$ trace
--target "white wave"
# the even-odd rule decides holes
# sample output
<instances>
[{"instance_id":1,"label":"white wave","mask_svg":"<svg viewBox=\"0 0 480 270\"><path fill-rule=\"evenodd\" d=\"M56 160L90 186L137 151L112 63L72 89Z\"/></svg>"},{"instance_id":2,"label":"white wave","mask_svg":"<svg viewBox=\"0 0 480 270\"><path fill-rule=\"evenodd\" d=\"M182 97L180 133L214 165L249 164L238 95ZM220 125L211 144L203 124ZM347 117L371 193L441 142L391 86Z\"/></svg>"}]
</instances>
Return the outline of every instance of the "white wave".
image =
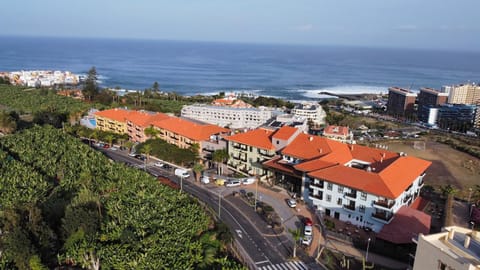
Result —
<instances>
[{"instance_id":1,"label":"white wave","mask_svg":"<svg viewBox=\"0 0 480 270\"><path fill-rule=\"evenodd\" d=\"M326 92L334 94L371 94L388 93L388 87L378 86L351 85L343 85L341 86L328 87L324 88L311 90L298 90L300 91L304 91L303 96L310 98L323 98L327 97L332 98L332 96L326 95L322 95L321 92Z\"/></svg>"}]
</instances>

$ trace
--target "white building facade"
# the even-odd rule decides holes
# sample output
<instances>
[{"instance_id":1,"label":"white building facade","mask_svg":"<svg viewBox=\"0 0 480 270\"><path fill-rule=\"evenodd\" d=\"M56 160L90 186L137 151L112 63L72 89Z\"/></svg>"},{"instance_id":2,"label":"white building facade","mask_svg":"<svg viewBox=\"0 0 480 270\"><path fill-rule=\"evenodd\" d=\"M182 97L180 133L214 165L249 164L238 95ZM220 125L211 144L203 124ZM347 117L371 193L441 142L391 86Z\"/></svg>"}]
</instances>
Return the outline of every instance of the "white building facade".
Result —
<instances>
[{"instance_id":1,"label":"white building facade","mask_svg":"<svg viewBox=\"0 0 480 270\"><path fill-rule=\"evenodd\" d=\"M304 103L302 104L298 104L292 109L292 113L294 116L306 118L308 121L312 121L315 125L321 125L325 124L326 113L323 109L319 104Z\"/></svg>"},{"instance_id":2,"label":"white building facade","mask_svg":"<svg viewBox=\"0 0 480 270\"><path fill-rule=\"evenodd\" d=\"M273 117L281 113L281 112L274 109L264 107L256 108L237 108L214 106L200 104L195 105L186 105L182 107L181 114L182 117L193 119L207 123L235 129L254 129L265 123Z\"/></svg>"}]
</instances>

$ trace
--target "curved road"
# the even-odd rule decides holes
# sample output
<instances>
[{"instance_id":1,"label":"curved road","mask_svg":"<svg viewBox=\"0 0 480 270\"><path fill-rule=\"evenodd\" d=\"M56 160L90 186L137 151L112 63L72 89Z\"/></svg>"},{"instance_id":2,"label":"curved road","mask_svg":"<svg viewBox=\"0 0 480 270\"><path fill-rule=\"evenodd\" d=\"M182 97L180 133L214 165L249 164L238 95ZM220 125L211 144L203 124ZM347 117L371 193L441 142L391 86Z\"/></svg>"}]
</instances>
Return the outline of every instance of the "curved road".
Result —
<instances>
[{"instance_id":1,"label":"curved road","mask_svg":"<svg viewBox=\"0 0 480 270\"><path fill-rule=\"evenodd\" d=\"M148 165L145 170L154 175L159 175L166 176L180 184L181 181L183 190L196 197L218 212L220 198L220 219L227 224L235 238L236 243L240 245L238 249L250 269L322 269L311 261L308 266L301 262L288 262L287 260L291 254L291 248L293 244L286 235L278 235L274 236L262 234L255 226L253 221L250 221L252 215L248 218L241 212L247 209L239 209L240 205L235 205L230 202L227 196L231 195L232 189L222 189L212 190L188 180L182 180L173 174L173 169L168 170ZM135 158L122 151L114 151L96 148L113 160L136 166L143 166L145 162ZM258 215L256 218L261 219Z\"/></svg>"}]
</instances>

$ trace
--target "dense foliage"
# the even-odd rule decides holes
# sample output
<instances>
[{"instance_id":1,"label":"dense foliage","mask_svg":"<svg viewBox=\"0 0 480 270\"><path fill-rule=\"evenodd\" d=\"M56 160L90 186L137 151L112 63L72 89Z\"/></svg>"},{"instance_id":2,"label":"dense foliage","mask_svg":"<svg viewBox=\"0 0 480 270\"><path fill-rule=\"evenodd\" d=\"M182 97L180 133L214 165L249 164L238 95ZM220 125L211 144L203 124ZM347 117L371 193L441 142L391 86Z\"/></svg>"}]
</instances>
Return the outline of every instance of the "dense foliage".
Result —
<instances>
[{"instance_id":1,"label":"dense foliage","mask_svg":"<svg viewBox=\"0 0 480 270\"><path fill-rule=\"evenodd\" d=\"M241 97L242 100L256 107L262 106L271 107L275 107L279 108L283 107L291 109L294 107L294 103L287 101L286 100L272 97L268 97L260 96L255 98L245 97Z\"/></svg>"},{"instance_id":2,"label":"dense foliage","mask_svg":"<svg viewBox=\"0 0 480 270\"><path fill-rule=\"evenodd\" d=\"M176 146L177 145L170 144L163 140L159 139L150 139L136 147L136 151L141 153L145 152L144 149L148 144L149 149L148 154L152 155L160 159L171 162L176 164L187 165L192 165L198 158L198 146L187 149L182 149Z\"/></svg>"},{"instance_id":3,"label":"dense foliage","mask_svg":"<svg viewBox=\"0 0 480 270\"><path fill-rule=\"evenodd\" d=\"M236 263L219 256L218 239L221 235L208 231L210 220L200 205L187 195L160 184L152 177L144 172L113 162L73 137L49 126L36 127L0 138L0 269L51 269L61 266L73 269L200 269L240 268Z\"/></svg>"},{"instance_id":4,"label":"dense foliage","mask_svg":"<svg viewBox=\"0 0 480 270\"><path fill-rule=\"evenodd\" d=\"M69 116L86 111L91 106L80 101L71 98L58 95L53 90L39 89L27 89L22 87L7 85L0 85L0 105L4 105L10 110L14 110L21 114L29 113L33 114L46 111L64 113Z\"/></svg>"}]
</instances>

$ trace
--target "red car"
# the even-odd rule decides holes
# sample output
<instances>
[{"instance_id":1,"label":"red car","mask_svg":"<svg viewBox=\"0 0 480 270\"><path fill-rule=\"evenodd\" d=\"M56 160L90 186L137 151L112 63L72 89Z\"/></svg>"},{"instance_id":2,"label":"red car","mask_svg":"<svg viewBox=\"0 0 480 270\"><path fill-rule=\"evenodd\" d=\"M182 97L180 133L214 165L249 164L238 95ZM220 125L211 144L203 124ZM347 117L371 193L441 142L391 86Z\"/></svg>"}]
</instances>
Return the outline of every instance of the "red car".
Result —
<instances>
[{"instance_id":1,"label":"red car","mask_svg":"<svg viewBox=\"0 0 480 270\"><path fill-rule=\"evenodd\" d=\"M313 226L313 223L311 219L307 217L305 217L304 220L304 225L309 226Z\"/></svg>"}]
</instances>

